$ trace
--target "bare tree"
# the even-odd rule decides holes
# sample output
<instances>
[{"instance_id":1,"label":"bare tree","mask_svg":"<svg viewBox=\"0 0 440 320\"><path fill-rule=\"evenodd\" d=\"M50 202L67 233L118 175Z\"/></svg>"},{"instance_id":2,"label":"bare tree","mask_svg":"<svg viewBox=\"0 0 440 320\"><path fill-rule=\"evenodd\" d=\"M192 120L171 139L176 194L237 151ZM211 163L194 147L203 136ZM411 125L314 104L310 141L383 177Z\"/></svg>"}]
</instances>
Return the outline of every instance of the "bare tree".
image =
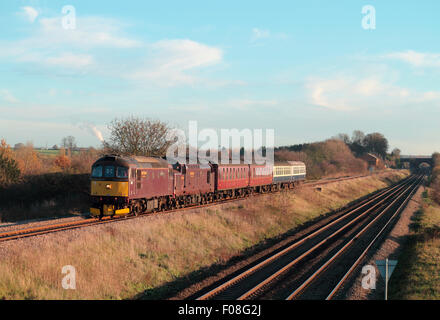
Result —
<instances>
[{"instance_id":1,"label":"bare tree","mask_svg":"<svg viewBox=\"0 0 440 320\"><path fill-rule=\"evenodd\" d=\"M351 140L348 134L342 133L338 134L335 138L335 139L343 141L345 144L349 145L351 144Z\"/></svg>"},{"instance_id":2,"label":"bare tree","mask_svg":"<svg viewBox=\"0 0 440 320\"><path fill-rule=\"evenodd\" d=\"M132 116L124 119L114 119L108 126L110 133L110 137L109 141L103 141L104 148L105 152L110 153L108 152L124 155L153 156L161 157L166 155L167 148L174 142L166 140L168 132L170 132L171 128L167 123L162 122L159 120L153 120Z\"/></svg>"},{"instance_id":3,"label":"bare tree","mask_svg":"<svg viewBox=\"0 0 440 320\"><path fill-rule=\"evenodd\" d=\"M401 150L397 148L394 148L391 153L392 157L396 158L400 158Z\"/></svg>"},{"instance_id":4,"label":"bare tree","mask_svg":"<svg viewBox=\"0 0 440 320\"><path fill-rule=\"evenodd\" d=\"M61 143L62 147L63 147L70 150L75 149L77 148L76 139L72 136L68 136L63 138Z\"/></svg>"}]
</instances>

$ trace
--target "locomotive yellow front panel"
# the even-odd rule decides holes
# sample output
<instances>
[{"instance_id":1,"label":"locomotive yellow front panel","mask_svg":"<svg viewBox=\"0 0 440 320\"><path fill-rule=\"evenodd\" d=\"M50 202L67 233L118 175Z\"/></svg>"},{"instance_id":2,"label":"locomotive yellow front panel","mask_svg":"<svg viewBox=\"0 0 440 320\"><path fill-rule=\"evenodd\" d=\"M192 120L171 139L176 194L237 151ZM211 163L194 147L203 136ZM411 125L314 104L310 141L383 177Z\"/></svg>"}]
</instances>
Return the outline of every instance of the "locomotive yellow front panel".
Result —
<instances>
[{"instance_id":1,"label":"locomotive yellow front panel","mask_svg":"<svg viewBox=\"0 0 440 320\"><path fill-rule=\"evenodd\" d=\"M128 182L108 181L92 181L91 184L91 195L94 196L103 196L124 197L128 197L128 189L129 187Z\"/></svg>"}]
</instances>

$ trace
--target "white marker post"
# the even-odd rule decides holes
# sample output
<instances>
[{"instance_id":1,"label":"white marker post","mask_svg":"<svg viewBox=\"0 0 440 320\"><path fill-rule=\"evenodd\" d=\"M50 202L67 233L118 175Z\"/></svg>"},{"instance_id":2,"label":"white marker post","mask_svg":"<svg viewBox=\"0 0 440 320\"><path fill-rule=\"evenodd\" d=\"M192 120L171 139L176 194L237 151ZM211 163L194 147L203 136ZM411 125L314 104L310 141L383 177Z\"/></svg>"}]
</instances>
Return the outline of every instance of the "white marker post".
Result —
<instances>
[{"instance_id":1,"label":"white marker post","mask_svg":"<svg viewBox=\"0 0 440 320\"><path fill-rule=\"evenodd\" d=\"M376 264L380 272L380 273L385 280L385 300L387 300L388 292L388 282L397 264L397 260L388 260L388 258L384 260L378 260L377 259Z\"/></svg>"}]
</instances>

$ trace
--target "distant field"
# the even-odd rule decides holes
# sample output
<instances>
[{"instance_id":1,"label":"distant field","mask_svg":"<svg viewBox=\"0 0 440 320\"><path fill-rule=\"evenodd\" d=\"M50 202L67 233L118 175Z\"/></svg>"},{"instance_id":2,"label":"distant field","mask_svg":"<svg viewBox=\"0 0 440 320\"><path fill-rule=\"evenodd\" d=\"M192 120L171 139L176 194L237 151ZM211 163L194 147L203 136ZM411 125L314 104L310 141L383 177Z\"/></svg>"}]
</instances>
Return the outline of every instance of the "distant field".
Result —
<instances>
[{"instance_id":1,"label":"distant field","mask_svg":"<svg viewBox=\"0 0 440 320\"><path fill-rule=\"evenodd\" d=\"M55 156L59 154L59 150L34 150L40 154L47 155Z\"/></svg>"},{"instance_id":2,"label":"distant field","mask_svg":"<svg viewBox=\"0 0 440 320\"><path fill-rule=\"evenodd\" d=\"M54 157L60 154L60 150L45 150L35 149L35 151L41 155L47 156ZM77 154L80 152L78 151L72 151L72 154Z\"/></svg>"}]
</instances>

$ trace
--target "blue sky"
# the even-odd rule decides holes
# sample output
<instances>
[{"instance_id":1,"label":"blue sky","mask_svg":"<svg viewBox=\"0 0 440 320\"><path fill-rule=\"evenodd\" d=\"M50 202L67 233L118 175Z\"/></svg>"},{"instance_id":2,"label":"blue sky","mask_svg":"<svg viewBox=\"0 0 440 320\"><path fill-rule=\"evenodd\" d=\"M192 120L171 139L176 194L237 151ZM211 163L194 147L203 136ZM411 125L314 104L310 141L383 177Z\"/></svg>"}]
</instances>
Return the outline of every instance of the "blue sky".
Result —
<instances>
[{"instance_id":1,"label":"blue sky","mask_svg":"<svg viewBox=\"0 0 440 320\"><path fill-rule=\"evenodd\" d=\"M99 146L98 131L106 138L108 134L106 126L113 118L132 114L163 120L185 129L189 120L197 120L199 128L274 128L276 145L311 142L359 129L367 133L378 131L386 135L391 145L409 154L429 154L440 149L440 38L439 1L314 1L79 1L8 1L0 2L0 135L10 144L31 141L37 146L59 144L63 136L74 135L82 146ZM362 29L362 7L370 4L376 9L376 29L368 30ZM72 4L76 14L76 29L64 29L62 7Z\"/></svg>"}]
</instances>

